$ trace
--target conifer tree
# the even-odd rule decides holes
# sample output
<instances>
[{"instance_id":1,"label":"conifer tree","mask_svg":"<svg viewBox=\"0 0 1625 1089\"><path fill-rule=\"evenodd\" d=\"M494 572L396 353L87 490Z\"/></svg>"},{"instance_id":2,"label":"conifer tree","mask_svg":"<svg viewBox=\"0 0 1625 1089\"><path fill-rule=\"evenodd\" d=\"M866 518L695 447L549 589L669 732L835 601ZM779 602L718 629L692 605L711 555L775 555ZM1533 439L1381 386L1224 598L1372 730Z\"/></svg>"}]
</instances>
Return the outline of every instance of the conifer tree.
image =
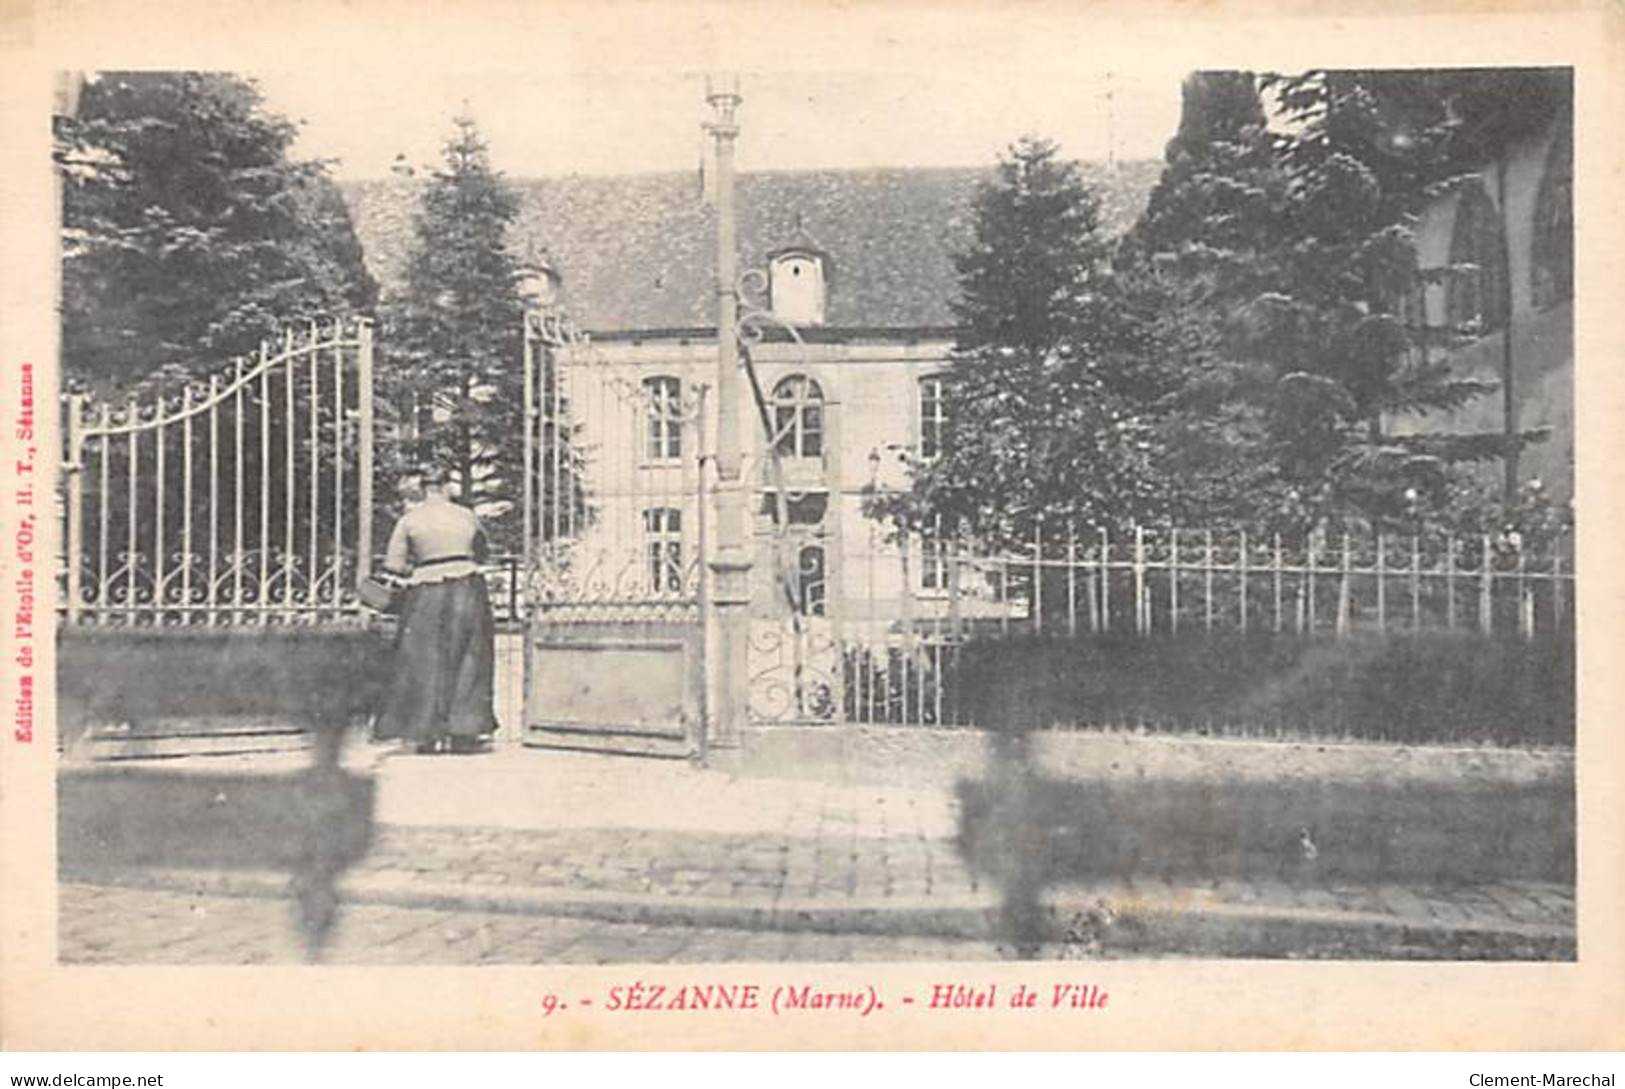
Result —
<instances>
[{"instance_id":1,"label":"conifer tree","mask_svg":"<svg viewBox=\"0 0 1625 1089\"><path fill-rule=\"evenodd\" d=\"M972 245L956 258L961 293L954 307L960 332L945 384L948 436L932 458L911 458L909 494L877 498L870 510L921 532L968 532L987 548L1029 541L1041 524L1123 522L1157 509L1160 499L1154 462L1154 421L1147 409L1167 392L1169 376L1147 347L1155 338L1155 315L1128 298L1110 272L1106 242L1100 236L1097 199L1053 142L1028 136L1012 145L975 199Z\"/></svg>"},{"instance_id":2,"label":"conifer tree","mask_svg":"<svg viewBox=\"0 0 1625 1089\"><path fill-rule=\"evenodd\" d=\"M1415 246L1416 221L1429 201L1468 181L1451 145L1456 131L1444 96L1427 73L1330 72L1267 81L1277 95L1285 122L1273 148L1289 181L1281 216L1283 233L1268 253L1273 284L1248 300L1248 346L1279 374L1270 408L1275 457L1287 495L1305 518L1317 522L1353 517L1378 525L1405 521L1446 499L1452 465L1501 454L1501 439L1495 435L1392 434L1387 421L1397 412L1425 415L1451 410L1494 390L1494 385L1453 375L1444 351L1470 333L1422 321L1416 299L1424 283L1471 270L1420 269Z\"/></svg>"},{"instance_id":3,"label":"conifer tree","mask_svg":"<svg viewBox=\"0 0 1625 1089\"><path fill-rule=\"evenodd\" d=\"M1283 120L1274 147L1290 182L1283 218L1287 234L1274 252L1276 287L1254 299L1254 346L1281 374L1272 410L1278 461L1304 516L1321 522L1354 517L1377 527L1415 524L1434 517L1448 521L1475 464L1515 459L1522 445L1544 439L1543 431L1461 432L1438 424L1400 434L1391 424L1399 416L1442 422L1449 412L1498 390L1498 383L1455 373L1449 350L1485 334L1485 328L1424 310L1426 286L1489 277L1491 270L1463 265L1420 266L1414 234L1423 209L1436 199L1483 184L1477 173L1521 125L1540 125L1547 106L1526 71L1358 71L1266 77L1262 84L1275 96Z\"/></svg>"},{"instance_id":4,"label":"conifer tree","mask_svg":"<svg viewBox=\"0 0 1625 1089\"><path fill-rule=\"evenodd\" d=\"M1288 180L1275 160L1256 80L1249 72L1194 72L1183 82L1180 126L1165 148L1166 165L1142 215L1116 249L1118 275L1135 284L1157 316L1158 352L1178 378L1163 408L1159 431L1162 477L1170 519L1192 526L1253 520L1275 477L1268 449L1265 404L1275 378L1271 368L1245 351L1238 335L1243 307L1257 292L1273 286L1268 255L1281 237L1280 213Z\"/></svg>"},{"instance_id":5,"label":"conifer tree","mask_svg":"<svg viewBox=\"0 0 1625 1089\"><path fill-rule=\"evenodd\" d=\"M1425 285L1478 274L1474 268L1420 268L1414 243L1418 218L1428 203L1470 182L1482 151L1467 135L1484 127L1463 124L1462 95L1503 102L1512 90L1484 73L1353 71L1259 78L1242 72L1196 73L1185 85L1185 112L1161 180L1123 250L1126 259L1162 269L1212 325L1208 393L1231 419L1244 421L1235 450L1256 469L1228 516L1291 527L1412 524L1452 502L1467 464L1505 456L1510 442L1504 434L1396 433L1390 423L1398 414L1434 419L1494 390L1494 384L1452 373L1446 351L1480 332L1423 320L1420 298ZM1510 439L1513 445L1539 437L1527 433Z\"/></svg>"},{"instance_id":6,"label":"conifer tree","mask_svg":"<svg viewBox=\"0 0 1625 1089\"><path fill-rule=\"evenodd\" d=\"M513 515L521 470L523 304L516 282L517 263L507 247L507 234L518 210L518 198L506 181L490 166L487 148L472 118L457 117L454 134L444 144L444 164L424 187L402 294L386 301L386 346L393 398L403 411L414 459L433 459L448 466L464 498L489 518L497 535L509 543L518 521Z\"/></svg>"}]
</instances>

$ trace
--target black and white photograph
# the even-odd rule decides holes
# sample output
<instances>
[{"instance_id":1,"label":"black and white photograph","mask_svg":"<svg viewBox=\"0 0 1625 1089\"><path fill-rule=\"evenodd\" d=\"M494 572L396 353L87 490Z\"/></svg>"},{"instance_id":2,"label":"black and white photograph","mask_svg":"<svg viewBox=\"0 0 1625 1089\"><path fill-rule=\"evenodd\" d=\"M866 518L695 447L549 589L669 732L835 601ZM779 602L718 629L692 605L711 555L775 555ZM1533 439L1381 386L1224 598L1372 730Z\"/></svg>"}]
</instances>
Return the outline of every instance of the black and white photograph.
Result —
<instances>
[{"instance_id":1,"label":"black and white photograph","mask_svg":"<svg viewBox=\"0 0 1625 1089\"><path fill-rule=\"evenodd\" d=\"M1048 971L1040 1000L1104 1022L1116 967L1167 963L1579 965L1578 634L1589 574L1575 536L1593 516L1576 451L1576 161L1588 155L1572 64L1298 64L1096 60L1082 42L1030 67L1001 54L981 70L804 69L766 52L666 70L558 64L421 71L374 56L318 72L271 52L248 66L56 66L50 119L57 360L33 368L32 643L54 645L54 670L33 681L35 741L52 746L55 966L470 969L655 967L542 994L547 1014L755 1009L880 1018L1020 1003L996 971ZM756 994L749 967L843 966ZM938 968L888 982L894 965Z\"/></svg>"}]
</instances>

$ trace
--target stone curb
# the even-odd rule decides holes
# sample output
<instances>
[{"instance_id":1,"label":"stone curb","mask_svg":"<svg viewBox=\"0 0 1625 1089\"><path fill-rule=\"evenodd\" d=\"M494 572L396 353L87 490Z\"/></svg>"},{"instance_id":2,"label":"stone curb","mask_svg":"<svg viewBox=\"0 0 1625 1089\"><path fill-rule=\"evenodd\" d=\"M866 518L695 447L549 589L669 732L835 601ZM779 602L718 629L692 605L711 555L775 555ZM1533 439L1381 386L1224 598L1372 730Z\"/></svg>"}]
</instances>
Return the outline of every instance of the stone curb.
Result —
<instances>
[{"instance_id":1,"label":"stone curb","mask_svg":"<svg viewBox=\"0 0 1625 1089\"><path fill-rule=\"evenodd\" d=\"M363 875L339 880L340 902L424 909L571 918L623 924L999 941L999 900L992 891L933 902L902 900L750 900L549 888L527 888L381 880ZM1116 950L1237 956L1281 956L1280 950L1308 943L1351 942L1367 948L1379 943L1443 944L1519 942L1542 948L1541 956L1573 959L1576 935L1573 926L1488 919L1453 922L1404 918L1385 914L1276 905L1202 902L1199 897L1124 900L1107 898L1116 918L1102 923L1095 911L1103 898L1097 893L1058 889L1039 909L1048 919L1049 941L1098 942ZM286 898L290 878L275 872L101 867L62 870L63 882L237 897Z\"/></svg>"}]
</instances>

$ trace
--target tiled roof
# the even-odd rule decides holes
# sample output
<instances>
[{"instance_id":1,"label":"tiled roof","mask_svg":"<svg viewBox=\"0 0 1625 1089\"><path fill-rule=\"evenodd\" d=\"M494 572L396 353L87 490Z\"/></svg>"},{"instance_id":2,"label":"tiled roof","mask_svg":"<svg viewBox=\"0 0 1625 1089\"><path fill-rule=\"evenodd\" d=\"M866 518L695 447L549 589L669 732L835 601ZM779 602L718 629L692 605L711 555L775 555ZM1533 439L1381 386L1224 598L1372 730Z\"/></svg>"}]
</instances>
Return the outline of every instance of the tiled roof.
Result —
<instances>
[{"instance_id":1,"label":"tiled roof","mask_svg":"<svg viewBox=\"0 0 1625 1089\"><path fill-rule=\"evenodd\" d=\"M767 254L797 237L797 221L831 257L837 270L827 301L827 327L873 329L948 328L957 284L951 258L969 239L971 198L979 181L992 177L990 168L892 168L857 170L781 171L742 174L736 186L741 268L763 267ZM512 180L522 199L512 247L515 253L544 249L563 279L564 302L579 325L596 332L699 328L714 324L714 210L701 200L697 172ZM344 186L369 265L386 292L400 281L411 239L421 179L396 178ZM1101 196L1103 222L1110 233L1122 233L1138 215L1160 172L1160 162L1131 162L1116 165L1082 164L1082 170Z\"/></svg>"}]
</instances>

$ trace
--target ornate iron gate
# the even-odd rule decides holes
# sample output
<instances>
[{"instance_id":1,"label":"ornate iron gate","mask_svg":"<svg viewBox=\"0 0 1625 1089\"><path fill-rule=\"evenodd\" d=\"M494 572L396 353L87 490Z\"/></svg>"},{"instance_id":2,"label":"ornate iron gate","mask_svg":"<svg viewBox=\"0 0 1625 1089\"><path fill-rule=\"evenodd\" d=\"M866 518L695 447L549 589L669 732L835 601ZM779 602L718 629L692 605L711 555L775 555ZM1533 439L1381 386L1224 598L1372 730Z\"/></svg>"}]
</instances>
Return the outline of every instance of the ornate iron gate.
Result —
<instances>
[{"instance_id":1,"label":"ornate iron gate","mask_svg":"<svg viewBox=\"0 0 1625 1089\"><path fill-rule=\"evenodd\" d=\"M708 517L704 453L706 386L678 373L650 374L648 366L615 361L561 316L533 315L527 322L524 395L526 400L524 512L527 607L525 733L527 744L687 757L704 745L705 548Z\"/></svg>"},{"instance_id":2,"label":"ornate iron gate","mask_svg":"<svg viewBox=\"0 0 1625 1089\"><path fill-rule=\"evenodd\" d=\"M360 615L353 588L356 573L368 569L372 552L373 471L372 328L366 319L287 330L278 347L264 342L255 357L235 360L226 371L117 405L82 394L65 395L60 612L69 624L145 626L252 625L351 621Z\"/></svg>"}]
</instances>

